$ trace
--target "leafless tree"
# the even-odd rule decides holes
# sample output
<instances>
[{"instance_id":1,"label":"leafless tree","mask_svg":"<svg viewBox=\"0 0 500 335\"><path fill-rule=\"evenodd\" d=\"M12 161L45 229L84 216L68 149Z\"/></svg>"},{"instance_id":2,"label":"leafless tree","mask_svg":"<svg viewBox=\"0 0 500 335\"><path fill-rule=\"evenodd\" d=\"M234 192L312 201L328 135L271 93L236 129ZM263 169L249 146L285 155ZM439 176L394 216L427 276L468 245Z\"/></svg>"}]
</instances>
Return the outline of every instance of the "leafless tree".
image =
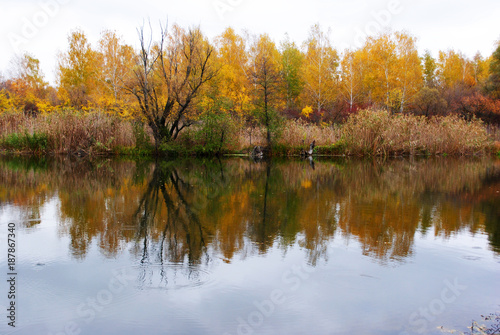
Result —
<instances>
[{"instance_id":1,"label":"leafless tree","mask_svg":"<svg viewBox=\"0 0 500 335\"><path fill-rule=\"evenodd\" d=\"M163 140L174 140L183 129L193 124L196 112L193 106L202 86L215 77L217 71L211 62L215 55L214 49L204 37L199 27L190 28L186 31L175 24L169 31L161 25L161 39L155 43L151 35L147 38L144 26L138 29L140 47L133 70L134 75L132 80L126 85L126 89L136 97L139 103L140 111L147 121L153 132L156 149ZM149 30L152 36L152 30L150 25Z\"/></svg>"}]
</instances>

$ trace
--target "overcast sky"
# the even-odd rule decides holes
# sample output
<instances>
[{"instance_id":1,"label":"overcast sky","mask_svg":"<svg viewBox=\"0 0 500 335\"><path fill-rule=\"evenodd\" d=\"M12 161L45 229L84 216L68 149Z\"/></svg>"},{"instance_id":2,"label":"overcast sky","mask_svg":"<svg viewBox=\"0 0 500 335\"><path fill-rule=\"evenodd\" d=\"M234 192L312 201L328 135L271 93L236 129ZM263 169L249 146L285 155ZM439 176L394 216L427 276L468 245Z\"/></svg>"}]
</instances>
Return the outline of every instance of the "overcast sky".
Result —
<instances>
[{"instance_id":1,"label":"overcast sky","mask_svg":"<svg viewBox=\"0 0 500 335\"><path fill-rule=\"evenodd\" d=\"M250 33L268 33L278 43L286 33L300 45L307 37L311 25L318 23L325 29L331 28L331 40L340 51L347 47L358 47L367 35L372 35L385 29L405 30L417 37L419 51L429 49L436 58L439 50L455 49L471 57L478 51L484 56L488 56L493 52L495 43L500 37L500 0L352 0L347 1L335 0L326 1L316 0L303 1L291 0L123 0L117 1L95 0L0 0L0 73L7 77L11 59L17 54L28 52L40 60L42 68L47 80L55 84L56 53L67 50L67 35L76 28L82 28L92 45L96 45L101 31L105 29L116 30L129 45L137 46L137 35L136 28L149 18L155 27L160 20L171 23L176 22L183 26L200 25L203 32L211 38L221 33L226 27L231 26L239 32L246 28Z\"/></svg>"}]
</instances>

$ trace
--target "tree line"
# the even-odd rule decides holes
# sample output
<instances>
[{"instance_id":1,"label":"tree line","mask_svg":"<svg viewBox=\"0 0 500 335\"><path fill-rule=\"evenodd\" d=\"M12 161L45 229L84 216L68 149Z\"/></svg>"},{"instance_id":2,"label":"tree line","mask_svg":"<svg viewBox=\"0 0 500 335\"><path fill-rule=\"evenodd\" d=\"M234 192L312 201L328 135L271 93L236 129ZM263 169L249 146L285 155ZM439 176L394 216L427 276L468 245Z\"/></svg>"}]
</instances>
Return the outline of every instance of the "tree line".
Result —
<instances>
[{"instance_id":1,"label":"tree line","mask_svg":"<svg viewBox=\"0 0 500 335\"><path fill-rule=\"evenodd\" d=\"M492 55L484 57L478 52L472 59L455 50L440 51L436 58L428 51L419 56L415 37L405 31L391 31L367 38L363 46L357 49L338 50L332 42L329 31L317 24L311 27L306 41L299 45L286 36L278 44L268 35L239 34L231 27L210 41L198 27L184 28L175 24L169 27L160 26L157 32L148 25L139 28L139 47L135 48L125 43L116 31L104 30L96 45L91 45L84 31L78 29L69 33L67 50L57 55L57 83L54 88L46 82L38 59L29 54L15 57L8 78L0 77L0 112L13 109L33 115L53 112L65 107L79 110L98 109L124 117L140 119L150 126L157 146L163 141L174 140L185 129L194 124L216 125L223 130L229 123L250 126L263 125L267 130L267 140L270 144L274 126L283 118L300 118L319 124L342 122L350 115L366 108L386 109L392 113L411 113L428 116L458 114L467 119L477 116L490 123L500 124L500 42Z\"/></svg>"}]
</instances>

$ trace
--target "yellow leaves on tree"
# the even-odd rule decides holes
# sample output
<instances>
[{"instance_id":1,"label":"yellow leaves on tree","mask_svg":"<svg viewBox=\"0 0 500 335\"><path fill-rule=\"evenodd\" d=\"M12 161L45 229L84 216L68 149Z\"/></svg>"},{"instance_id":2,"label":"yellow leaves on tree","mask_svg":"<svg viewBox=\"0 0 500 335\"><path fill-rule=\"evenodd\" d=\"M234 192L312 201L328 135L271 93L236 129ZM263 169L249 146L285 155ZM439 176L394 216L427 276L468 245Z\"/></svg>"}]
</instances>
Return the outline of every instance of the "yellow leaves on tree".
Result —
<instances>
[{"instance_id":1,"label":"yellow leaves on tree","mask_svg":"<svg viewBox=\"0 0 500 335\"><path fill-rule=\"evenodd\" d=\"M8 94L4 89L0 90L0 112L3 112L10 109L14 107L12 100L12 99L9 98Z\"/></svg>"},{"instance_id":2,"label":"yellow leaves on tree","mask_svg":"<svg viewBox=\"0 0 500 335\"><path fill-rule=\"evenodd\" d=\"M403 112L405 107L417 92L423 84L422 71L422 67L415 43L415 38L405 33L399 32L382 34L376 37L369 37L363 47L360 51L363 63L366 64L366 71L363 77L363 85L366 91L365 94L369 96L375 103L385 107L393 111Z\"/></svg>"},{"instance_id":3,"label":"yellow leaves on tree","mask_svg":"<svg viewBox=\"0 0 500 335\"><path fill-rule=\"evenodd\" d=\"M227 28L224 32L215 39L215 46L217 50L217 61L219 70L217 82L220 94L228 100L227 108L243 119L250 110L249 102L247 74L246 69L248 58L246 51L246 44L244 39L231 28Z\"/></svg>"},{"instance_id":4,"label":"yellow leaves on tree","mask_svg":"<svg viewBox=\"0 0 500 335\"><path fill-rule=\"evenodd\" d=\"M340 72L341 79L339 87L339 91L344 101L348 103L349 107L349 112L352 112L355 104L361 102L363 95L363 86L364 62L362 62L361 51L356 51L346 50L341 61Z\"/></svg>"},{"instance_id":5,"label":"yellow leaves on tree","mask_svg":"<svg viewBox=\"0 0 500 335\"><path fill-rule=\"evenodd\" d=\"M319 113L333 102L337 92L338 70L338 55L336 50L332 47L329 36L331 31L323 32L317 23L311 29L308 40L303 44L306 51L305 57L304 76L305 87L304 88L304 101L308 104L314 106Z\"/></svg>"},{"instance_id":6,"label":"yellow leaves on tree","mask_svg":"<svg viewBox=\"0 0 500 335\"><path fill-rule=\"evenodd\" d=\"M96 105L105 110L117 113L123 117L128 117L132 116L135 109L135 102L129 94L123 89L124 83L130 81L132 74L131 70L134 64L135 52L131 46L124 44L119 36L114 31L106 30L101 33L101 37L98 43L99 46L97 54L99 57L99 80L98 85L100 93L96 100Z\"/></svg>"},{"instance_id":7,"label":"yellow leaves on tree","mask_svg":"<svg viewBox=\"0 0 500 335\"><path fill-rule=\"evenodd\" d=\"M299 48L287 35L278 48L268 35L264 34L252 39L247 33L239 35L232 28L228 28L211 42L204 36L199 28L185 29L175 24L167 31L162 31L162 40L149 40L147 36L142 36L144 44L137 50L125 43L115 31L104 30L93 48L82 29L69 33L67 49L57 56L57 87L51 87L44 80L39 60L28 54L15 58L13 76L1 80L0 95L0 110L15 109L31 112L48 112L61 107L72 107L80 110L97 109L127 117L140 117L149 124L156 124L156 137L176 138L179 131L199 120L204 112L222 113L243 126L255 125L258 118L269 125L269 111L293 118L299 115L317 121L336 121L357 110L371 106L397 112L415 111L427 114L434 114L445 105L440 99L435 100L436 91L426 90L417 95L424 86L437 90L440 96L459 100L475 86L495 97L498 84L497 57L484 58L478 53L472 59L454 50L442 51L435 60L428 52L420 59L416 45L416 38L403 31L387 32L369 37L361 48L343 51L340 58L330 38L330 30L324 30L317 24L311 27L307 40ZM149 52L148 57L141 59L143 51ZM457 105L447 101L448 106ZM141 113L143 107L149 110Z\"/></svg>"},{"instance_id":8,"label":"yellow leaves on tree","mask_svg":"<svg viewBox=\"0 0 500 335\"><path fill-rule=\"evenodd\" d=\"M69 46L66 52L59 54L58 59L58 81L60 98L69 105L75 107L87 106L91 102L93 94L97 93L99 68L99 62L100 58L95 51L93 51L83 31L79 30L75 30L68 37Z\"/></svg>"},{"instance_id":9,"label":"yellow leaves on tree","mask_svg":"<svg viewBox=\"0 0 500 335\"><path fill-rule=\"evenodd\" d=\"M301 116L302 114L305 118L309 118L310 114L314 111L313 110L311 106L306 106L306 107L302 109Z\"/></svg>"},{"instance_id":10,"label":"yellow leaves on tree","mask_svg":"<svg viewBox=\"0 0 500 335\"><path fill-rule=\"evenodd\" d=\"M445 52L440 50L437 65L437 72L440 82L441 88L450 88L459 84L464 84L470 86L475 85L477 76L474 72L474 69L481 77L480 70L483 65L480 59L477 59L476 66L460 52L457 52L453 50L449 50Z\"/></svg>"},{"instance_id":11,"label":"yellow leaves on tree","mask_svg":"<svg viewBox=\"0 0 500 335\"><path fill-rule=\"evenodd\" d=\"M136 108L132 97L126 93L123 87L126 82L130 81L134 62L135 52L132 47L124 44L116 32L107 30L103 31L99 40L97 49L92 48L84 32L80 30L75 30L68 36L68 50L58 55L58 81L59 95L66 105L83 109L94 107L126 117L131 116Z\"/></svg>"},{"instance_id":12,"label":"yellow leaves on tree","mask_svg":"<svg viewBox=\"0 0 500 335\"><path fill-rule=\"evenodd\" d=\"M42 112L46 111L45 102L48 84L44 80L44 76L40 68L40 61L27 53L17 57L13 60L12 79L8 81L8 87L10 94L6 95L12 107L23 110L28 113Z\"/></svg>"}]
</instances>

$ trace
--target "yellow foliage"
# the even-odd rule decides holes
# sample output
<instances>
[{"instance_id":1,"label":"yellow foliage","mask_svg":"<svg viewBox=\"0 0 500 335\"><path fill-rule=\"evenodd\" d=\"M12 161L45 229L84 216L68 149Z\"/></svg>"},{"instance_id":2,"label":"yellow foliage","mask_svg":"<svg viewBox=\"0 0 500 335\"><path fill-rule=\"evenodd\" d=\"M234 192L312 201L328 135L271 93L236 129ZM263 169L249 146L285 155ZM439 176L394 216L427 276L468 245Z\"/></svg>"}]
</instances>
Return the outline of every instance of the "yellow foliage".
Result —
<instances>
[{"instance_id":1,"label":"yellow foliage","mask_svg":"<svg viewBox=\"0 0 500 335\"><path fill-rule=\"evenodd\" d=\"M39 112L43 114L47 114L55 110L56 108L46 101L40 100L39 100L35 102Z\"/></svg>"},{"instance_id":2,"label":"yellow foliage","mask_svg":"<svg viewBox=\"0 0 500 335\"><path fill-rule=\"evenodd\" d=\"M306 189L311 187L312 185L312 184L311 180L304 180L301 182L301 186L304 188L306 188Z\"/></svg>"},{"instance_id":3,"label":"yellow foliage","mask_svg":"<svg viewBox=\"0 0 500 335\"><path fill-rule=\"evenodd\" d=\"M246 51L246 41L231 28L227 28L224 32L215 39L215 44L217 51L217 57L216 61L219 68L218 77L213 83L217 88L219 94L227 100L222 108L228 111L234 112L238 116L243 119L248 114L251 109L250 102L247 91L248 80L245 72L248 58Z\"/></svg>"},{"instance_id":4,"label":"yellow foliage","mask_svg":"<svg viewBox=\"0 0 500 335\"><path fill-rule=\"evenodd\" d=\"M315 106L316 110L319 112L323 109L328 107L334 100L337 93L338 62L339 58L336 49L331 45L330 36L330 31L323 32L318 24L312 26L308 40L303 44L306 49L304 72L304 80L305 84L304 88L303 97L304 101Z\"/></svg>"},{"instance_id":5,"label":"yellow foliage","mask_svg":"<svg viewBox=\"0 0 500 335\"><path fill-rule=\"evenodd\" d=\"M309 118L309 117L312 112L313 111L311 106L305 106L307 107L303 108L301 114L307 118Z\"/></svg>"},{"instance_id":6,"label":"yellow foliage","mask_svg":"<svg viewBox=\"0 0 500 335\"><path fill-rule=\"evenodd\" d=\"M13 107L13 103L12 101L5 92L4 90L0 90L0 113L12 108Z\"/></svg>"},{"instance_id":7,"label":"yellow foliage","mask_svg":"<svg viewBox=\"0 0 500 335\"><path fill-rule=\"evenodd\" d=\"M464 55L460 52L456 52L453 50L449 50L446 52L440 51L437 66L437 73L443 87L452 87L459 83L465 83L472 86L476 84L474 76L474 64ZM479 60L477 66L481 65Z\"/></svg>"},{"instance_id":8,"label":"yellow foliage","mask_svg":"<svg viewBox=\"0 0 500 335\"><path fill-rule=\"evenodd\" d=\"M399 32L381 34L376 37L372 37L368 38L359 55L362 62L365 66L362 85L365 90L364 95L369 97L376 103L387 108L391 108L392 101L391 92L400 91L400 96L399 111L403 111L404 108L423 85L422 67L415 42L415 38L405 33Z\"/></svg>"}]
</instances>

